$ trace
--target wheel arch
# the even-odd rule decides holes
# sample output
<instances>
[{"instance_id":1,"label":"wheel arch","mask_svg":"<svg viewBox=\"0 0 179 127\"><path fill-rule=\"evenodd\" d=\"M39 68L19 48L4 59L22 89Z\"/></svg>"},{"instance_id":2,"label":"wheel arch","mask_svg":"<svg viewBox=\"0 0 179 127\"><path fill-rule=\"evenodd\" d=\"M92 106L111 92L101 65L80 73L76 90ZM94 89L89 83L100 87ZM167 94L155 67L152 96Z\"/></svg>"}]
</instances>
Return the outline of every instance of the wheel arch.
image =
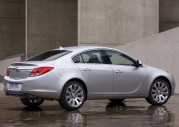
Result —
<instances>
[{"instance_id":1,"label":"wheel arch","mask_svg":"<svg viewBox=\"0 0 179 127\"><path fill-rule=\"evenodd\" d=\"M78 78L74 78L70 79L67 81L63 87L62 92L63 90L67 83L68 84L69 82L76 81L82 84L85 90L86 94L85 101L86 101L88 94L88 90L86 85L84 81Z\"/></svg>"},{"instance_id":2,"label":"wheel arch","mask_svg":"<svg viewBox=\"0 0 179 127\"><path fill-rule=\"evenodd\" d=\"M155 78L151 83L150 89L148 95L148 97L146 99L147 102L153 105L162 105L166 103L170 97L171 95L171 87L172 87L170 82L168 78L164 76L159 76ZM166 82L167 83L170 90L170 92L167 98L166 97L163 101L159 100L155 100L153 97L153 96L150 91L152 90L152 88L153 84L157 81L155 80L162 80Z\"/></svg>"},{"instance_id":3,"label":"wheel arch","mask_svg":"<svg viewBox=\"0 0 179 127\"><path fill-rule=\"evenodd\" d=\"M167 82L170 88L170 92L171 94L172 90L171 84L169 80L169 79L164 76L159 76L155 78L152 82L152 83L157 80L160 79L161 79Z\"/></svg>"}]
</instances>

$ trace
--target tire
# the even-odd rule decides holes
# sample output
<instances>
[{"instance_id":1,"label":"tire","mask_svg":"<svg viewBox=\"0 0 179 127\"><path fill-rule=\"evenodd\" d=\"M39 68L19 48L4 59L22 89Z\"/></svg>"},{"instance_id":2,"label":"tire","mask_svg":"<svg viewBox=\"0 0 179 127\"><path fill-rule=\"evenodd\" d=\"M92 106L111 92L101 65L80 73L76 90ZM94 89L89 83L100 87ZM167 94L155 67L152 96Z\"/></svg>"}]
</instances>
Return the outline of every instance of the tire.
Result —
<instances>
[{"instance_id":1,"label":"tire","mask_svg":"<svg viewBox=\"0 0 179 127\"><path fill-rule=\"evenodd\" d=\"M108 99L112 102L122 102L126 99Z\"/></svg>"},{"instance_id":2,"label":"tire","mask_svg":"<svg viewBox=\"0 0 179 127\"><path fill-rule=\"evenodd\" d=\"M71 81L67 83L63 89L62 94L61 92L61 96L59 100L59 105L60 103L61 107L69 111L76 110L80 108L84 103L84 102L86 99L86 92L82 84L76 81Z\"/></svg>"},{"instance_id":3,"label":"tire","mask_svg":"<svg viewBox=\"0 0 179 127\"><path fill-rule=\"evenodd\" d=\"M149 96L146 98L147 102L153 105L162 105L166 103L170 97L171 93L171 91L169 85L165 80L162 79L159 79L155 80L152 84L149 92Z\"/></svg>"},{"instance_id":4,"label":"tire","mask_svg":"<svg viewBox=\"0 0 179 127\"><path fill-rule=\"evenodd\" d=\"M44 101L44 99L40 98L30 98L26 97L24 98L20 98L21 102L26 106L34 108L39 107Z\"/></svg>"}]
</instances>

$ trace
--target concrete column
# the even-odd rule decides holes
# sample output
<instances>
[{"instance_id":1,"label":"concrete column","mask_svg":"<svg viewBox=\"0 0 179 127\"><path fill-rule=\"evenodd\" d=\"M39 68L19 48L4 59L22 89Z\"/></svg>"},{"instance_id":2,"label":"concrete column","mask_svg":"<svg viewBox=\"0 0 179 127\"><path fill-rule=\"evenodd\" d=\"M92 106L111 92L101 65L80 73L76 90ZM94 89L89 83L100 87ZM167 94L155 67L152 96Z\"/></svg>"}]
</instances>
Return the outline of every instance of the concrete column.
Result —
<instances>
[{"instance_id":1,"label":"concrete column","mask_svg":"<svg viewBox=\"0 0 179 127\"><path fill-rule=\"evenodd\" d=\"M29 57L33 55L50 49L57 48L60 46L77 45L77 0L27 0L27 52L27 56Z\"/></svg>"},{"instance_id":2,"label":"concrete column","mask_svg":"<svg viewBox=\"0 0 179 127\"><path fill-rule=\"evenodd\" d=\"M160 0L159 7L160 9L159 13L160 11L159 15L160 13L160 32L162 32L176 27L179 26L179 12L178 14L179 10L179 0Z\"/></svg>"},{"instance_id":3,"label":"concrete column","mask_svg":"<svg viewBox=\"0 0 179 127\"><path fill-rule=\"evenodd\" d=\"M16 54L20 54L25 52L25 12L25 1L23 0L0 0L0 60L5 59L10 56Z\"/></svg>"},{"instance_id":4,"label":"concrete column","mask_svg":"<svg viewBox=\"0 0 179 127\"><path fill-rule=\"evenodd\" d=\"M143 38L154 34L158 33L159 7L159 0L79 0L78 14L79 22L78 43L82 45L95 45L93 44L102 45L116 45L123 44Z\"/></svg>"}]
</instances>

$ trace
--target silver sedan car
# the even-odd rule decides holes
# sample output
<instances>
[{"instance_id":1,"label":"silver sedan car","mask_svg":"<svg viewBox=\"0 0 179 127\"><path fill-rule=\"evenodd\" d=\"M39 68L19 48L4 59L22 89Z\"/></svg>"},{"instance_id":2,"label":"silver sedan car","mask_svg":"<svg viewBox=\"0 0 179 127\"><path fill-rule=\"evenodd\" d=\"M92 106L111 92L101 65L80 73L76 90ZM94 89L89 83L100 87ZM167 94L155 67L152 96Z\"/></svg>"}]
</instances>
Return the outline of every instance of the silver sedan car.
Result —
<instances>
[{"instance_id":1,"label":"silver sedan car","mask_svg":"<svg viewBox=\"0 0 179 127\"><path fill-rule=\"evenodd\" d=\"M69 110L76 110L80 108L84 103L88 99L108 99L111 101L116 101L120 102L128 98L146 98L147 102L153 105L162 105L166 103L170 97L170 96L174 94L175 87L175 83L174 79L171 74L165 71L155 68L144 65L140 61L121 51L111 48L92 46L76 46L70 47L60 48L44 52L29 59L23 62L15 63L8 67L6 74L4 78L4 86L5 94L7 95L20 97L21 102L25 105L31 107L36 107L41 105L44 100L57 100L64 109Z\"/></svg>"}]
</instances>

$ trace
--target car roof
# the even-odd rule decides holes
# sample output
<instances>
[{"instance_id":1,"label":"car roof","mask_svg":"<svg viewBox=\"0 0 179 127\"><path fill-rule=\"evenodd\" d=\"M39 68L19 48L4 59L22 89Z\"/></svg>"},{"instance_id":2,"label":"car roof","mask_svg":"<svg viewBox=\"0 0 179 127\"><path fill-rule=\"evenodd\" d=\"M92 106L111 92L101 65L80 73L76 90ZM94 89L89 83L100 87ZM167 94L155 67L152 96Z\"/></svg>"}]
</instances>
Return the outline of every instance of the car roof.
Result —
<instances>
[{"instance_id":1,"label":"car roof","mask_svg":"<svg viewBox=\"0 0 179 127\"><path fill-rule=\"evenodd\" d=\"M54 50L65 50L72 51L72 55L77 53L82 52L86 50L99 49L109 50L118 51L124 54L125 54L130 57L136 60L138 59L136 59L132 56L120 50L113 48L98 46L72 46L68 47L60 47Z\"/></svg>"},{"instance_id":2,"label":"car roof","mask_svg":"<svg viewBox=\"0 0 179 127\"><path fill-rule=\"evenodd\" d=\"M107 49L118 50L116 49L106 47L96 46L69 46L71 47L62 47L55 49L57 50L61 50L63 48L63 50L66 50L75 52L79 52L87 50L96 49Z\"/></svg>"}]
</instances>

